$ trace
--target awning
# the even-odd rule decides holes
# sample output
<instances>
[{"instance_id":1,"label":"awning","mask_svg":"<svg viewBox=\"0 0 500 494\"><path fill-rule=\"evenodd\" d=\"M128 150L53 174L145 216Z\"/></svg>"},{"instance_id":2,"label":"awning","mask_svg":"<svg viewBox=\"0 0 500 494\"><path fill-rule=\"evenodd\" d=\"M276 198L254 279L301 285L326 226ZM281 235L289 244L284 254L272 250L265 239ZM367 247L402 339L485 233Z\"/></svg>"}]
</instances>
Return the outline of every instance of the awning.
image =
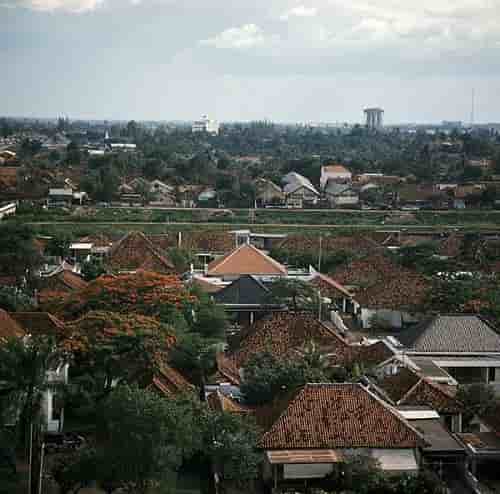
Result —
<instances>
[{"instance_id":1,"label":"awning","mask_svg":"<svg viewBox=\"0 0 500 494\"><path fill-rule=\"evenodd\" d=\"M268 461L272 464L311 464L318 463L325 464L342 462L343 456L341 452L337 450L326 449L316 450L279 450L267 451L267 455Z\"/></svg>"}]
</instances>

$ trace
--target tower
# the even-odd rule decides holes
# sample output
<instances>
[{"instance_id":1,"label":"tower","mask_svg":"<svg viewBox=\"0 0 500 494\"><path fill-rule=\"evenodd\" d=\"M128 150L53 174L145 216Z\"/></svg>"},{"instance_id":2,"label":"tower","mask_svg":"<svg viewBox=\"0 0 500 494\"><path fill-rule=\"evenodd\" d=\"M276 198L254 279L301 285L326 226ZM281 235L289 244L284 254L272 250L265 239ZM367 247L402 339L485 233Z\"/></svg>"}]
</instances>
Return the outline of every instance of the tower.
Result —
<instances>
[{"instance_id":1,"label":"tower","mask_svg":"<svg viewBox=\"0 0 500 494\"><path fill-rule=\"evenodd\" d=\"M365 108L364 112L366 119L366 127L371 130L380 130L383 126L383 118L384 110L380 108Z\"/></svg>"}]
</instances>

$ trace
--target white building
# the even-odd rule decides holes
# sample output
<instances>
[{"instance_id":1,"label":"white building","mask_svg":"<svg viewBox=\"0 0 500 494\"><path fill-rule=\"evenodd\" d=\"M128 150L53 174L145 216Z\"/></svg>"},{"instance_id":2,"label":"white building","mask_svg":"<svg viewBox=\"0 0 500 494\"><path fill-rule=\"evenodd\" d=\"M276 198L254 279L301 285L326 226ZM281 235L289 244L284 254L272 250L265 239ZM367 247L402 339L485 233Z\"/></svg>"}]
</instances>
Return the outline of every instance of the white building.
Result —
<instances>
[{"instance_id":1,"label":"white building","mask_svg":"<svg viewBox=\"0 0 500 494\"><path fill-rule=\"evenodd\" d=\"M219 123L215 120L210 119L207 115L203 115L200 120L195 121L192 126L192 133L200 132L204 132L213 135L219 135Z\"/></svg>"},{"instance_id":2,"label":"white building","mask_svg":"<svg viewBox=\"0 0 500 494\"><path fill-rule=\"evenodd\" d=\"M352 173L348 169L341 165L333 164L331 165L322 166L321 171L320 185L323 190L329 179L330 180L341 182L352 182Z\"/></svg>"}]
</instances>

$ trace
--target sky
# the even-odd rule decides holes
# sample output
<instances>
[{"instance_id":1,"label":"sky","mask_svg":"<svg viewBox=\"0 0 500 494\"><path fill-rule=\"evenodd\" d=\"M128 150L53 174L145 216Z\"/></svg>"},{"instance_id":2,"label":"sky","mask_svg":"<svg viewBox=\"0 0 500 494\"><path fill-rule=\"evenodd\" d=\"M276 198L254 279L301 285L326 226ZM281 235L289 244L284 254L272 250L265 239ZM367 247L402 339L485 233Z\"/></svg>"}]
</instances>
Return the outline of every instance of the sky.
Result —
<instances>
[{"instance_id":1,"label":"sky","mask_svg":"<svg viewBox=\"0 0 500 494\"><path fill-rule=\"evenodd\" d=\"M272 120L282 122L362 122L364 107L384 107L386 123L437 122L444 120L470 121L473 89L475 94L474 122L500 122L500 0L109 0L0 0L0 115L39 117L67 116L71 118L159 120L194 120L204 113L221 121Z\"/></svg>"}]
</instances>

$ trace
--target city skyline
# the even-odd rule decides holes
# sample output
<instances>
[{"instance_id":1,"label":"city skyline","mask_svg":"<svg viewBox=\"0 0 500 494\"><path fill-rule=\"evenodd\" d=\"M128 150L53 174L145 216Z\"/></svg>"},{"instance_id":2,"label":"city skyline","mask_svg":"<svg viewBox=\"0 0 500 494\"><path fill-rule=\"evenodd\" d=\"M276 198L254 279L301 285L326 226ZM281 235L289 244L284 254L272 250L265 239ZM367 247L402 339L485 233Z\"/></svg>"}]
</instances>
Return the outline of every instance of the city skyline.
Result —
<instances>
[{"instance_id":1,"label":"city skyline","mask_svg":"<svg viewBox=\"0 0 500 494\"><path fill-rule=\"evenodd\" d=\"M193 0L1 0L0 5L0 61L7 70L0 81L3 97L1 113L8 116L47 117L66 114L76 119L194 120L207 113L220 121L246 121L267 119L280 122L363 122L362 108L376 106L386 109L385 123L436 123L446 120L470 121L471 91L475 88L475 123L500 121L500 103L496 97L500 86L500 62L496 54L500 45L500 0L423 1L417 8L407 1L377 0L368 4L358 0L346 4L333 0L277 0L228 5L219 0L203 3Z\"/></svg>"}]
</instances>

